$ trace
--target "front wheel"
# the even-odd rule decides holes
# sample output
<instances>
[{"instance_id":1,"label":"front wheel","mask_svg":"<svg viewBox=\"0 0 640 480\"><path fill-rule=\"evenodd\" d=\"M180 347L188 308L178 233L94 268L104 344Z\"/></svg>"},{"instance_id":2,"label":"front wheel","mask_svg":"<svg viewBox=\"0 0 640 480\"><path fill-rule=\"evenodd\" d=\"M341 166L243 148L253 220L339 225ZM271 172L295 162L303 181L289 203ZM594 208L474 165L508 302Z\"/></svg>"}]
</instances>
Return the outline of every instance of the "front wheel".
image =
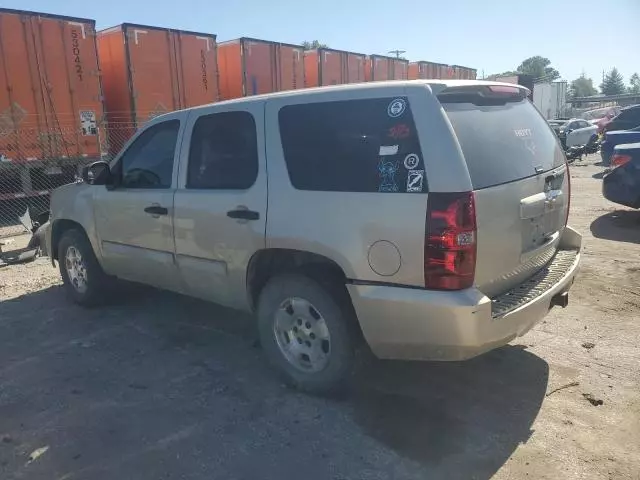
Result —
<instances>
[{"instance_id":1,"label":"front wheel","mask_svg":"<svg viewBox=\"0 0 640 480\"><path fill-rule=\"evenodd\" d=\"M353 367L354 359L354 349L353 336L349 326L351 311L345 299L336 293L330 293L309 277L298 275L282 275L270 280L261 293L258 306L258 324L261 343L269 361L282 375L287 383L301 390L311 393L330 393L340 389L348 379Z\"/></svg>"},{"instance_id":2,"label":"front wheel","mask_svg":"<svg viewBox=\"0 0 640 480\"><path fill-rule=\"evenodd\" d=\"M102 302L107 294L108 278L102 269L85 234L79 230L73 229L64 232L60 240L58 250L58 259L61 276L68 295L75 303L85 306L93 306Z\"/></svg>"}]
</instances>

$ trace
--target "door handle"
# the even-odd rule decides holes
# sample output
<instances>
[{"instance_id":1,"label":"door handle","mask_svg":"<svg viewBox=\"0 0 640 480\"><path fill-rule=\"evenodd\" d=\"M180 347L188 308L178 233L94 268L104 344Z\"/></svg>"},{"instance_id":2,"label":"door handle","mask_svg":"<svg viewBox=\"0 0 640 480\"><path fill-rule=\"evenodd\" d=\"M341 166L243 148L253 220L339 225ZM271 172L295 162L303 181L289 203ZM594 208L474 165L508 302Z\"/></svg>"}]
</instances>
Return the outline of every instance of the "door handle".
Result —
<instances>
[{"instance_id":1,"label":"door handle","mask_svg":"<svg viewBox=\"0 0 640 480\"><path fill-rule=\"evenodd\" d=\"M153 206L149 206L144 209L145 213L147 213L153 215L153 216L168 215L168 209L164 207L157 205L151 205Z\"/></svg>"},{"instance_id":2,"label":"door handle","mask_svg":"<svg viewBox=\"0 0 640 480\"><path fill-rule=\"evenodd\" d=\"M238 209L228 211L227 216L234 219L249 220L259 220L260 216L259 212L254 211L243 208L236 208Z\"/></svg>"}]
</instances>

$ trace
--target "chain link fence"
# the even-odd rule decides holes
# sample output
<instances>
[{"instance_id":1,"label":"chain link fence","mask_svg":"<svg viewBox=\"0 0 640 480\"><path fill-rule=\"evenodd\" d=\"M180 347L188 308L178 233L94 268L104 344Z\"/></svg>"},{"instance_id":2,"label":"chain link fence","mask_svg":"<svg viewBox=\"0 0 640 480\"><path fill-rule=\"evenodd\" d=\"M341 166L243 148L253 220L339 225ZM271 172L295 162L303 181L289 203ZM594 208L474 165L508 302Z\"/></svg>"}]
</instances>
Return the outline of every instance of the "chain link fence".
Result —
<instances>
[{"instance_id":1,"label":"chain link fence","mask_svg":"<svg viewBox=\"0 0 640 480\"><path fill-rule=\"evenodd\" d=\"M30 219L49 210L50 194L55 188L76 181L83 166L100 159L110 160L134 133L135 129L131 123L121 122L106 123L102 122L89 130L82 128L61 126L25 128L15 129L0 125L0 239L28 232L29 225L25 225L25 213L29 213Z\"/></svg>"}]
</instances>

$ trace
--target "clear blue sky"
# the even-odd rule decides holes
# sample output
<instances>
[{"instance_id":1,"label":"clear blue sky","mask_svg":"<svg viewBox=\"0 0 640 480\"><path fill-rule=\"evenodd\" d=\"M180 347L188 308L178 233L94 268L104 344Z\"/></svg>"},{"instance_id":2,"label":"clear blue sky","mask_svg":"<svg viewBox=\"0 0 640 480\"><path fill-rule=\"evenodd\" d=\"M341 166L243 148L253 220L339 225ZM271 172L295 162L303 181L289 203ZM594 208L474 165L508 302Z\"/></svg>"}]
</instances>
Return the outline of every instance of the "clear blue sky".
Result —
<instances>
[{"instance_id":1,"label":"clear blue sky","mask_svg":"<svg viewBox=\"0 0 640 480\"><path fill-rule=\"evenodd\" d=\"M384 54L393 49L404 49L409 60L425 60L471 67L486 75L514 69L527 57L541 55L548 58L565 79L572 80L585 71L599 86L603 71L615 66L622 72L626 83L633 72L640 72L640 0L531 0L520 2L516 0L458 0L431 2L427 0L324 0L313 2L270 0L2 0L2 7L48 12L95 19L100 29L126 22L137 23L215 33L220 41L245 36L292 43L317 39L334 48L370 54Z\"/></svg>"}]
</instances>

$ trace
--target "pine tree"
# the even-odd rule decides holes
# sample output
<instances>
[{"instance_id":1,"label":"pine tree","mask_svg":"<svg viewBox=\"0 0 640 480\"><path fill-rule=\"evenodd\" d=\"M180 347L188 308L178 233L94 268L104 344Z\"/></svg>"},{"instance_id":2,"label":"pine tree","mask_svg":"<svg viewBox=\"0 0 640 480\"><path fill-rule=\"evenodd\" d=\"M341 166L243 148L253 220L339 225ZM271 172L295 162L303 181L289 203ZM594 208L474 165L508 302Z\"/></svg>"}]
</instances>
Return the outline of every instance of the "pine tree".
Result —
<instances>
[{"instance_id":1,"label":"pine tree","mask_svg":"<svg viewBox=\"0 0 640 480\"><path fill-rule=\"evenodd\" d=\"M601 92L606 95L616 95L625 93L626 89L623 78L619 71L614 66L611 71L607 73L600 87Z\"/></svg>"},{"instance_id":2,"label":"pine tree","mask_svg":"<svg viewBox=\"0 0 640 480\"><path fill-rule=\"evenodd\" d=\"M640 75L637 74L639 73L636 73L632 74L629 81L629 85L628 92L631 93L640 94Z\"/></svg>"}]
</instances>

